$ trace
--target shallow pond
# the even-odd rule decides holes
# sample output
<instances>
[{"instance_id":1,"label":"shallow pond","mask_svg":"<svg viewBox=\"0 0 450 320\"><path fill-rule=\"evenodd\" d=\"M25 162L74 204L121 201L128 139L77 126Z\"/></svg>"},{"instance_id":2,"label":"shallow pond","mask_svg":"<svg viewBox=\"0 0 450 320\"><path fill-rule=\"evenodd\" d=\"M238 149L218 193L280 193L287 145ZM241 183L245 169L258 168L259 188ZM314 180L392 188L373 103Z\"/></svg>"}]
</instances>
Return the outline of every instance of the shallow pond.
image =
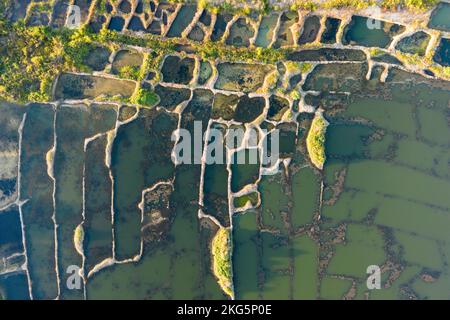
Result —
<instances>
[{"instance_id":1,"label":"shallow pond","mask_svg":"<svg viewBox=\"0 0 450 320\"><path fill-rule=\"evenodd\" d=\"M439 46L436 50L435 56L433 58L434 61L444 66L450 66L450 39L444 38L442 38Z\"/></svg>"},{"instance_id":2,"label":"shallow pond","mask_svg":"<svg viewBox=\"0 0 450 320\"><path fill-rule=\"evenodd\" d=\"M277 23L279 18L279 14L270 14L272 15L263 16L260 23L257 36L255 41L255 45L261 47L267 47L272 43L275 27Z\"/></svg>"},{"instance_id":3,"label":"shallow pond","mask_svg":"<svg viewBox=\"0 0 450 320\"><path fill-rule=\"evenodd\" d=\"M245 18L240 18L234 22L230 29L229 35L226 41L226 44L231 45L238 47L248 47L250 44L250 40L254 35L254 30L252 26L247 22Z\"/></svg>"},{"instance_id":4,"label":"shallow pond","mask_svg":"<svg viewBox=\"0 0 450 320\"><path fill-rule=\"evenodd\" d=\"M324 43L328 44L335 43L337 39L336 38L338 30L340 26L341 21L340 19L328 17L326 20L325 25L325 29L321 37L321 42Z\"/></svg>"},{"instance_id":5,"label":"shallow pond","mask_svg":"<svg viewBox=\"0 0 450 320\"><path fill-rule=\"evenodd\" d=\"M310 16L305 19L303 26L302 32L299 39L298 40L298 44L301 45L308 43L314 42L316 39L321 26L320 19L320 17L316 16Z\"/></svg>"},{"instance_id":6,"label":"shallow pond","mask_svg":"<svg viewBox=\"0 0 450 320\"><path fill-rule=\"evenodd\" d=\"M184 5L180 10L177 15L172 24L167 34L168 37L180 37L182 33L186 28L192 21L197 10L197 7L194 5Z\"/></svg>"},{"instance_id":7,"label":"shallow pond","mask_svg":"<svg viewBox=\"0 0 450 320\"><path fill-rule=\"evenodd\" d=\"M370 47L377 47L384 48L388 46L392 40L393 36L403 31L405 27L385 22L380 20L370 19L360 16L353 16L349 25L345 27L343 42L345 44L355 44Z\"/></svg>"},{"instance_id":8,"label":"shallow pond","mask_svg":"<svg viewBox=\"0 0 450 320\"><path fill-rule=\"evenodd\" d=\"M428 27L439 30L446 31L450 31L450 18L449 20L450 12L450 4L445 2L441 2L434 10L431 16L431 18L429 22Z\"/></svg>"}]
</instances>

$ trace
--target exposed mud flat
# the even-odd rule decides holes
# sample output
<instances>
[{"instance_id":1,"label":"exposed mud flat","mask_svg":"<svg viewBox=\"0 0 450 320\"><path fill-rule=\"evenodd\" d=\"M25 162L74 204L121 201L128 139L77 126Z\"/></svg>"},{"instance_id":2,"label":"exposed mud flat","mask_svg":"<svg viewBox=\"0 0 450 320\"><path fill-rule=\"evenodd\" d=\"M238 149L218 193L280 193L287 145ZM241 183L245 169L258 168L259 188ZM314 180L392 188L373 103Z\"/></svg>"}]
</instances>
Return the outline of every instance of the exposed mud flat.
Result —
<instances>
[{"instance_id":1,"label":"exposed mud flat","mask_svg":"<svg viewBox=\"0 0 450 320\"><path fill-rule=\"evenodd\" d=\"M129 98L133 93L136 86L135 82L110 78L89 75L67 74L62 74L58 80L55 97L57 99L77 100L88 99L94 99L103 96L114 97Z\"/></svg>"},{"instance_id":2,"label":"exposed mud flat","mask_svg":"<svg viewBox=\"0 0 450 320\"><path fill-rule=\"evenodd\" d=\"M269 65L260 65L236 63L222 63L217 66L219 72L219 76L215 84L215 88L220 89L247 93L249 92L256 91L263 86L266 75L271 71L273 71L273 67Z\"/></svg>"}]
</instances>

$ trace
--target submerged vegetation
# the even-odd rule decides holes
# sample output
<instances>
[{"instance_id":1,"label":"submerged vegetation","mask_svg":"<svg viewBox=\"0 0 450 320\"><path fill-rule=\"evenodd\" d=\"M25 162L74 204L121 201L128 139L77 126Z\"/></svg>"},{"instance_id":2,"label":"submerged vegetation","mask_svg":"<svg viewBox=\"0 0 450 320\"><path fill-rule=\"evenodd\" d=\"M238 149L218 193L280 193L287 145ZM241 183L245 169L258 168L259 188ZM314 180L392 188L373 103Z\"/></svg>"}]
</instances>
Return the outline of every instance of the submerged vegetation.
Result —
<instances>
[{"instance_id":1,"label":"submerged vegetation","mask_svg":"<svg viewBox=\"0 0 450 320\"><path fill-rule=\"evenodd\" d=\"M217 232L212 241L211 246L213 261L213 270L214 274L217 278L219 284L225 293L231 297L234 297L233 289L232 268L232 259L231 261L232 248L231 231L226 228L220 228Z\"/></svg>"},{"instance_id":2,"label":"submerged vegetation","mask_svg":"<svg viewBox=\"0 0 450 320\"><path fill-rule=\"evenodd\" d=\"M307 145L307 149L310 157L311 162L319 169L323 169L324 164L326 159L325 150L325 138L326 130L328 123L324 117L322 111L317 111L311 125L306 141Z\"/></svg>"}]
</instances>

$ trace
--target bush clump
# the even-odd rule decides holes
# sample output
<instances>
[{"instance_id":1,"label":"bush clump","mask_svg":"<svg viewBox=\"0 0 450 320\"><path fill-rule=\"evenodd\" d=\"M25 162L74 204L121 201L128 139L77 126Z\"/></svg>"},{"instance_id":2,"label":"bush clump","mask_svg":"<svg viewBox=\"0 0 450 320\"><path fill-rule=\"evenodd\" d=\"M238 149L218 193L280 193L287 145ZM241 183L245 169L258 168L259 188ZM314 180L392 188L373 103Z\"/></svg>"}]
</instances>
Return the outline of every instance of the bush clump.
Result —
<instances>
[{"instance_id":1,"label":"bush clump","mask_svg":"<svg viewBox=\"0 0 450 320\"><path fill-rule=\"evenodd\" d=\"M75 248L80 255L84 254L83 253L84 232L84 229L82 225L80 225L82 224L78 225L74 232L74 244Z\"/></svg>"},{"instance_id":2,"label":"bush clump","mask_svg":"<svg viewBox=\"0 0 450 320\"><path fill-rule=\"evenodd\" d=\"M133 97L131 98L131 102L134 104L150 107L154 106L158 103L159 99L158 95L154 92L152 90L143 88L139 88Z\"/></svg>"},{"instance_id":3,"label":"bush clump","mask_svg":"<svg viewBox=\"0 0 450 320\"><path fill-rule=\"evenodd\" d=\"M383 0L380 4L381 7L385 9L394 10L400 8L407 8L411 10L416 10L420 11L427 10L436 5L439 1L440 0Z\"/></svg>"},{"instance_id":4,"label":"bush clump","mask_svg":"<svg viewBox=\"0 0 450 320\"><path fill-rule=\"evenodd\" d=\"M360 10L376 4L376 1L372 0L328 0L323 3L322 6L323 7L327 9L336 8L340 9L343 8L352 8Z\"/></svg>"},{"instance_id":5,"label":"bush clump","mask_svg":"<svg viewBox=\"0 0 450 320\"><path fill-rule=\"evenodd\" d=\"M315 166L322 171L326 158L325 151L325 138L326 130L328 123L324 117L321 111L317 111L315 116L312 122L307 138L307 148L310 159L314 166Z\"/></svg>"},{"instance_id":6,"label":"bush clump","mask_svg":"<svg viewBox=\"0 0 450 320\"><path fill-rule=\"evenodd\" d=\"M224 228L220 228L214 237L212 241L213 272L217 279L220 286L225 293L231 297L233 297L232 268L231 254L232 250L231 233L230 229Z\"/></svg>"},{"instance_id":7,"label":"bush clump","mask_svg":"<svg viewBox=\"0 0 450 320\"><path fill-rule=\"evenodd\" d=\"M0 20L0 99L11 101L23 102L34 101L49 101L51 97L51 88L53 81L61 70L66 69L69 63L65 57L64 52L64 43L62 37L58 37L50 28L44 27L27 27L24 23L19 23L12 25L4 21Z\"/></svg>"},{"instance_id":8,"label":"bush clump","mask_svg":"<svg viewBox=\"0 0 450 320\"><path fill-rule=\"evenodd\" d=\"M136 80L134 81L139 80L140 74L140 68L136 66L127 66L129 65L122 67L119 71L119 77L125 79Z\"/></svg>"}]
</instances>

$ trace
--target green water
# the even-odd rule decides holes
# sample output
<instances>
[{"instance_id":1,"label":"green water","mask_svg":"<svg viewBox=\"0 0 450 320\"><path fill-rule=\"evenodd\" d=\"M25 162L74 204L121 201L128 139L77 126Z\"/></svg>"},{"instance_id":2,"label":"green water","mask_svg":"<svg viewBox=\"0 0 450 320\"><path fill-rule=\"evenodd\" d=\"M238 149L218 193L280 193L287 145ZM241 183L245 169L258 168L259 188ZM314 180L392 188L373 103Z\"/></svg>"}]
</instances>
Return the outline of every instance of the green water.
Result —
<instances>
[{"instance_id":1,"label":"green water","mask_svg":"<svg viewBox=\"0 0 450 320\"><path fill-rule=\"evenodd\" d=\"M254 35L255 31L250 24L246 22L245 18L240 18L231 26L228 37L226 40L226 44L231 45L238 47L248 47L250 44L250 40Z\"/></svg>"},{"instance_id":2,"label":"green water","mask_svg":"<svg viewBox=\"0 0 450 320\"><path fill-rule=\"evenodd\" d=\"M65 288L67 266L82 265L83 260L73 244L74 229L84 220L85 273L105 259L114 257L119 263L105 268L87 279L86 292L89 299L226 299L212 273L210 243L219 228L211 219L199 216L199 211L217 219L223 227L233 226L233 260L234 286L237 299L366 299L449 298L450 214L450 135L449 114L450 88L446 82L433 82L392 69L386 83L379 82L379 68L366 80L368 65L364 62L319 65L306 78L303 90L320 91L319 96L308 92L307 102L324 108L324 116L330 124L327 129L325 146L327 159L323 171L315 169L310 162L305 140L313 114L301 113L291 122L278 122L291 106L281 98L269 97L269 109L264 97L248 95L227 95L204 89L154 87L162 99L159 108L137 110L133 107L122 107L118 119L131 121L121 125L113 142L111 172L105 162L108 132L116 126L116 107L107 105L60 105L55 112L51 106L33 105L10 117L3 116L0 148L2 163L0 181L2 204L14 200L16 180L14 153L19 149L17 132L22 112L27 112L22 141L21 200L29 200L22 206L33 296L49 300L57 295L56 267L60 271L62 299L83 299L83 292ZM223 164L205 165L203 181L204 202L199 199L202 169L200 164L173 165L171 133L179 126L193 133L195 120L201 121L203 134L211 117L249 123L265 112L271 117L260 127L280 129L280 151L283 158L290 159L289 165L282 164L273 175L261 175L260 164L249 164L249 148L238 152L247 161L230 166L231 174ZM265 77L275 66L220 62L217 89L251 93L261 88ZM82 78L65 76L57 97L94 97L118 82L92 82L99 87L84 88ZM354 41L366 45L389 43L396 26L364 36L364 22L356 19L346 34ZM0 295L6 299L27 298L27 277L21 272L12 276L0 276ZM193 60L168 59L165 81L188 84L194 73ZM382 266L382 290L370 291L366 285L368 265ZM55 159L56 190L47 172L46 155L57 139ZM21 251L18 228L14 240L0 238L1 251ZM285 14L281 31L287 37L276 45L288 45L293 39L286 32L298 17ZM206 83L212 74L211 63L204 61L200 67L201 82ZM229 202L240 208L249 202L256 208L229 216ZM56 258L53 220L53 192L55 196L58 247ZM257 190L234 198L229 195L255 183ZM189 99L193 96L181 114L170 111ZM114 90L130 92L135 83L125 82L126 87ZM141 211L142 191L150 189L145 195L144 215ZM71 81L81 81L80 87L71 88ZM214 123L225 132L229 125ZM101 133L86 146L86 139ZM268 31L260 37L270 38ZM56 116L56 133L52 128Z\"/></svg>"},{"instance_id":3,"label":"green water","mask_svg":"<svg viewBox=\"0 0 450 320\"><path fill-rule=\"evenodd\" d=\"M370 47L375 46L383 48L388 46L392 39L391 38L389 29L390 25L382 21L376 20L370 21L366 18L361 16L353 16L350 24L346 28L344 36L344 44L356 43L356 44ZM375 23L379 23L380 28L371 25L371 22Z\"/></svg>"},{"instance_id":4,"label":"green water","mask_svg":"<svg viewBox=\"0 0 450 320\"><path fill-rule=\"evenodd\" d=\"M293 239L294 275L293 284L293 299L304 300L311 300L317 298L317 291L319 282L317 273L318 263L319 246L307 236L305 235L300 237Z\"/></svg>"},{"instance_id":5,"label":"green water","mask_svg":"<svg viewBox=\"0 0 450 320\"><path fill-rule=\"evenodd\" d=\"M20 195L25 199L31 198L23 208L23 216L26 227L27 244L30 274L35 280L32 284L33 297L37 299L53 299L57 297L58 293L56 271L55 248L54 236L55 228L52 218L53 214L53 182L47 174L46 154L53 146L54 135L53 126L55 114L52 106L34 105L29 110L27 114L27 121L23 132L24 136L22 154L22 166L21 170L23 187Z\"/></svg>"},{"instance_id":6,"label":"green water","mask_svg":"<svg viewBox=\"0 0 450 320\"><path fill-rule=\"evenodd\" d=\"M82 105L76 106L63 105L57 111L56 119L57 145L55 156L55 166L54 170L56 182L55 201L57 213L56 218L58 225L58 241L61 241L58 247L59 265L62 277L61 282L65 283L69 275L66 271L71 265L82 267L82 258L73 245L74 232L77 226L82 222L83 202L84 145L85 139L99 133L111 130L114 126L114 118L103 114L101 107L95 108ZM80 290L68 290L66 286L62 286L62 296L69 299L73 298L80 299L84 293Z\"/></svg>"},{"instance_id":7,"label":"green water","mask_svg":"<svg viewBox=\"0 0 450 320\"><path fill-rule=\"evenodd\" d=\"M259 152L255 149L245 149L236 152L232 155L234 163L231 166L232 175L231 180L231 188L232 192L237 192L249 184L254 184L258 180L259 174Z\"/></svg>"},{"instance_id":8,"label":"green water","mask_svg":"<svg viewBox=\"0 0 450 320\"><path fill-rule=\"evenodd\" d=\"M273 37L274 30L278 20L279 15L275 14L271 14L273 15L263 16L263 17L260 23L258 31L258 34L255 41L255 45L259 47L267 47L271 44Z\"/></svg>"},{"instance_id":9,"label":"green water","mask_svg":"<svg viewBox=\"0 0 450 320\"><path fill-rule=\"evenodd\" d=\"M218 218L222 225L226 226L230 225L228 209L228 172L225 164L214 164L212 165L207 165L205 169L204 178L204 204L206 213Z\"/></svg>"},{"instance_id":10,"label":"green water","mask_svg":"<svg viewBox=\"0 0 450 320\"><path fill-rule=\"evenodd\" d=\"M25 274L13 274L0 277L0 300L29 300L28 287L27 279Z\"/></svg>"},{"instance_id":11,"label":"green water","mask_svg":"<svg viewBox=\"0 0 450 320\"><path fill-rule=\"evenodd\" d=\"M166 181L172 176L173 164L170 158L170 150L163 146L171 145L170 136L176 125L174 117L164 112L156 112L156 110L148 110L142 109L137 119L119 127L112 151L112 170L114 182L114 189L115 197L114 202L116 222L115 226L116 248L116 259L121 260L130 259L139 254L141 245L141 238L139 233L141 221L141 213L138 206L142 198L141 192L159 181ZM151 150L159 150L154 152Z\"/></svg>"},{"instance_id":12,"label":"green water","mask_svg":"<svg viewBox=\"0 0 450 320\"><path fill-rule=\"evenodd\" d=\"M450 223L448 213L449 208L448 193L450 186L448 171L449 150L447 113L446 109L450 96L444 88L411 83L391 85L380 87L381 92L391 98L355 98L343 112L332 119L327 136L327 150L329 161L325 167L325 203L322 210L325 230L336 232L336 226L346 225L345 241L332 246L336 250L329 262L326 272L328 281L322 280L321 294L326 298L338 298L349 292L342 280L335 278L341 276L359 279L355 298L363 298L366 293L370 299L404 299L413 292L416 298L448 298L448 290L444 289L448 282L447 253L449 252L447 227ZM393 263L397 265L394 269L383 272L382 290L370 291L364 286L365 268L370 264L382 265L386 263ZM344 184L338 187L336 175L344 169ZM426 271L434 276L432 283L421 280ZM395 272L399 272L398 278L388 285L388 278ZM330 282L336 282L336 287L341 289L333 293Z\"/></svg>"},{"instance_id":13,"label":"green water","mask_svg":"<svg viewBox=\"0 0 450 320\"><path fill-rule=\"evenodd\" d=\"M285 237L279 236L264 232L265 233L261 233L262 251L262 267L264 271L264 281L262 291L262 299L287 299L291 298L291 294L292 278L288 271L291 266L290 248L290 244Z\"/></svg>"},{"instance_id":14,"label":"green water","mask_svg":"<svg viewBox=\"0 0 450 320\"><path fill-rule=\"evenodd\" d=\"M260 263L258 255L258 228L256 219L257 212L249 211L242 214L236 215L234 219L234 231L233 240L235 248L233 255L233 271L235 275L234 282L237 299L258 299L259 295L258 282L258 272L260 267Z\"/></svg>"},{"instance_id":15,"label":"green water","mask_svg":"<svg viewBox=\"0 0 450 320\"><path fill-rule=\"evenodd\" d=\"M326 277L322 279L321 284L321 290L320 294L322 299L333 300L338 300L343 298L344 294L349 291L352 285L351 281L346 279Z\"/></svg>"},{"instance_id":16,"label":"green water","mask_svg":"<svg viewBox=\"0 0 450 320\"><path fill-rule=\"evenodd\" d=\"M296 228L311 222L314 213L318 212L319 208L320 194L320 180L311 168L307 167L302 169L293 176L292 182L293 204L292 223L295 229Z\"/></svg>"},{"instance_id":17,"label":"green water","mask_svg":"<svg viewBox=\"0 0 450 320\"><path fill-rule=\"evenodd\" d=\"M443 2L441 2L432 13L431 18L429 22L428 27L444 31L450 31L450 22L449 18L450 14L450 4Z\"/></svg>"},{"instance_id":18,"label":"green water","mask_svg":"<svg viewBox=\"0 0 450 320\"><path fill-rule=\"evenodd\" d=\"M85 190L84 188L85 204L84 211L85 219L83 227L85 228L85 254L86 256L85 269L86 274L97 264L108 258L112 258L113 250L112 245L113 241L112 237L111 196L112 187L108 169L104 161L97 160L104 158L107 144L107 137L103 136L89 143L86 149L85 166Z\"/></svg>"},{"instance_id":19,"label":"green water","mask_svg":"<svg viewBox=\"0 0 450 320\"><path fill-rule=\"evenodd\" d=\"M298 16L297 12L290 12L285 12L281 15L280 20L280 25L276 40L273 46L274 48L278 48L286 46L292 46L294 43L294 36L290 28L298 21Z\"/></svg>"},{"instance_id":20,"label":"green water","mask_svg":"<svg viewBox=\"0 0 450 320\"><path fill-rule=\"evenodd\" d=\"M259 185L259 190L261 193L262 210L261 211L262 225L267 228L274 229L278 231L286 232L286 229L284 217L286 217L286 210L288 203L288 197L283 189L283 184L279 181L284 177L280 174L273 177L267 176L263 176ZM284 216L282 213L284 210Z\"/></svg>"},{"instance_id":21,"label":"green water","mask_svg":"<svg viewBox=\"0 0 450 320\"><path fill-rule=\"evenodd\" d=\"M180 10L178 14L174 20L167 34L168 37L180 37L185 28L191 23L196 12L197 8L195 5L184 5Z\"/></svg>"},{"instance_id":22,"label":"green water","mask_svg":"<svg viewBox=\"0 0 450 320\"><path fill-rule=\"evenodd\" d=\"M169 228L164 230L159 241L145 240L143 254L139 262L117 265L97 274L88 282L87 291L88 297L92 299L225 299L212 275L210 261L209 244L215 231L209 224L201 224L197 216L201 169L200 165L181 165L174 168L170 159L170 149L164 147L170 144L170 135L176 124L173 117L165 113L153 111L142 111L140 118L123 127L120 140L115 141L129 152L116 152L117 173L123 177L115 181L119 188L126 186L128 197L117 197L116 205L129 203L132 211L123 213L133 215L124 220L118 220L122 231L116 230L116 245L121 245L121 250L135 250L138 244L140 223L135 201L140 197L142 176L136 178L135 171L141 172L142 168L135 169L136 165L141 165L148 161L147 167L153 170L147 172L145 183L147 187L165 175L164 180L173 179L173 189L168 198L170 217L168 223ZM204 101L206 91L199 91L193 102L187 107L181 121L183 127L192 130L194 118L198 120L205 116L198 109L212 107ZM159 151L147 153L142 150L146 144ZM119 156L127 157L128 161L117 161ZM158 133L158 139L151 136ZM133 228L128 231L123 228Z\"/></svg>"}]
</instances>

